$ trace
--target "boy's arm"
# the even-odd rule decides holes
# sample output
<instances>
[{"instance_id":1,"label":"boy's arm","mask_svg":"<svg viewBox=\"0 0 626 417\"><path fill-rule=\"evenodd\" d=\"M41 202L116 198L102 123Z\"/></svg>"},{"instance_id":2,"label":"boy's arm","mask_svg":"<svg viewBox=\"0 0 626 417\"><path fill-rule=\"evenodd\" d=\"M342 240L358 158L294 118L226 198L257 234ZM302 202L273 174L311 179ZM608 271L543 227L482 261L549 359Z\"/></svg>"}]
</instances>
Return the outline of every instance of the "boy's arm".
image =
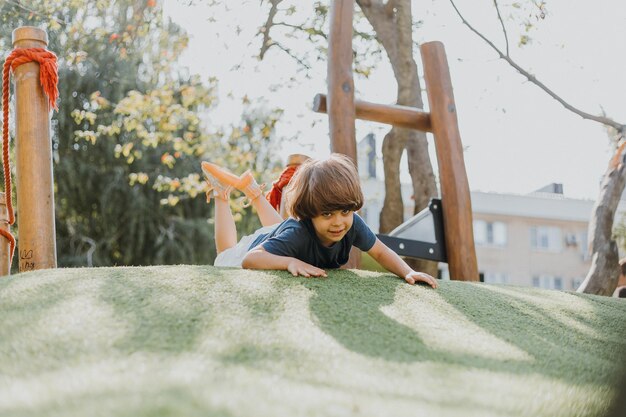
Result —
<instances>
[{"instance_id":1,"label":"boy's arm","mask_svg":"<svg viewBox=\"0 0 626 417\"><path fill-rule=\"evenodd\" d=\"M327 277L326 272L322 269L316 267L300 260L296 258L271 254L264 249L261 244L248 252L242 262L242 268L247 269L260 269L283 270L287 270L294 276L301 275L305 277L315 276L320 277Z\"/></svg>"},{"instance_id":2,"label":"boy's arm","mask_svg":"<svg viewBox=\"0 0 626 417\"><path fill-rule=\"evenodd\" d=\"M427 283L433 288L437 288L438 286L436 279L425 273L414 271L394 252L377 238L375 243L371 249L367 253L371 256L382 266L389 271L404 279L407 283L412 284L419 281Z\"/></svg>"}]
</instances>

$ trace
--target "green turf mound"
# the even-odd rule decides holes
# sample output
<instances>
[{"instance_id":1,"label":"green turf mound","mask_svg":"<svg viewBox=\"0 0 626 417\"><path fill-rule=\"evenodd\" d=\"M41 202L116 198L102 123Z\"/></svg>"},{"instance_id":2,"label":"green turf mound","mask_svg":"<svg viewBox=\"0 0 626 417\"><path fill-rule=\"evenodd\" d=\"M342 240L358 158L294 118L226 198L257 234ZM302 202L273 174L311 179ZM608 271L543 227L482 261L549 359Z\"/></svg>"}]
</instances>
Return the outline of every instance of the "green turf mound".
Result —
<instances>
[{"instance_id":1,"label":"green turf mound","mask_svg":"<svg viewBox=\"0 0 626 417\"><path fill-rule=\"evenodd\" d=\"M0 279L0 416L345 416L600 416L606 413L618 390L617 378L626 362L626 301L561 292L445 281L438 290L405 284L390 274L347 271L330 272L328 279L293 278L286 273L190 266L164 267L67 269L34 272Z\"/></svg>"}]
</instances>

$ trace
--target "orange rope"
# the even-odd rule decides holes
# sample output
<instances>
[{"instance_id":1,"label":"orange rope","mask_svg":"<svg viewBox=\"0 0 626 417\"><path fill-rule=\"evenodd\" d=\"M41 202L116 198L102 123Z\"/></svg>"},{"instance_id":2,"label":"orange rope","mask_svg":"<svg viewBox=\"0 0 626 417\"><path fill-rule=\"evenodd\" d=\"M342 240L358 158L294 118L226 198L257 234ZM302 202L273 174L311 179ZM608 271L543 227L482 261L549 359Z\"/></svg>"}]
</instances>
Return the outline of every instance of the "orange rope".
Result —
<instances>
[{"instance_id":1,"label":"orange rope","mask_svg":"<svg viewBox=\"0 0 626 417\"><path fill-rule=\"evenodd\" d=\"M3 67L2 90L3 88L2 103L3 114L2 137L2 150L5 191L6 202L8 214L8 225L14 224L15 218L13 213L11 176L9 156L9 77L11 72L15 72L16 68L21 65L33 61L39 63L40 67L40 81L43 89L48 98L49 106L54 109L59 110L56 103L59 95L58 88L57 58L55 54L43 48L30 48L26 49L16 49L12 51L6 59ZM0 235L4 236L10 243L10 262L12 262L15 248L15 238L10 232L0 229Z\"/></svg>"}]
</instances>

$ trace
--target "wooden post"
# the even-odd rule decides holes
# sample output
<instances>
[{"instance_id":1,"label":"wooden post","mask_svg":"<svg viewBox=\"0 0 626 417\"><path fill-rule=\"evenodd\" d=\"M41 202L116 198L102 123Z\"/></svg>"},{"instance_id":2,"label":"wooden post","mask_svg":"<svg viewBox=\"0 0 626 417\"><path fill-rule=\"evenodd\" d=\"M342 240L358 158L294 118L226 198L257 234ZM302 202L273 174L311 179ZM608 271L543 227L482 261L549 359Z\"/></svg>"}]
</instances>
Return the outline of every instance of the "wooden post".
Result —
<instances>
[{"instance_id":1,"label":"wooden post","mask_svg":"<svg viewBox=\"0 0 626 417\"><path fill-rule=\"evenodd\" d=\"M0 276L8 276L10 273L10 245L9 241L2 236L0 236ZM0 228L7 232L10 232L9 218L6 203L5 193L0 192Z\"/></svg>"},{"instance_id":2,"label":"wooden post","mask_svg":"<svg viewBox=\"0 0 626 417\"><path fill-rule=\"evenodd\" d=\"M17 67L14 74L16 119L16 171L19 271L50 268L56 268L56 251L53 183L52 166L52 147L50 133L50 110L47 98L40 83L38 63L30 62ZM48 42L47 33L40 29L32 27L21 27L14 30L12 36L14 48L45 48Z\"/></svg>"},{"instance_id":3,"label":"wooden post","mask_svg":"<svg viewBox=\"0 0 626 417\"><path fill-rule=\"evenodd\" d=\"M328 70L327 74L328 80L328 109L331 145L332 151L347 155L356 163L357 159L355 125L354 87L352 65L353 61L352 38L354 0L333 0L331 4L330 19L330 30L328 42Z\"/></svg>"},{"instance_id":4,"label":"wooden post","mask_svg":"<svg viewBox=\"0 0 626 417\"><path fill-rule=\"evenodd\" d=\"M353 62L352 37L353 29L354 0L333 0L331 4L330 17L330 29L328 43L327 79L328 85L328 108L331 148L332 152L342 153L351 158L353 162L357 165L357 155L355 125L354 87L352 66ZM361 255L359 249L353 248L345 268L359 268Z\"/></svg>"},{"instance_id":5,"label":"wooden post","mask_svg":"<svg viewBox=\"0 0 626 417\"><path fill-rule=\"evenodd\" d=\"M458 280L475 281L479 280L473 233L472 211L469 187L464 163L463 154L449 69L443 44L439 42L424 43L420 48L424 67L424 73L437 156L439 171L447 254L451 279Z\"/></svg>"}]
</instances>

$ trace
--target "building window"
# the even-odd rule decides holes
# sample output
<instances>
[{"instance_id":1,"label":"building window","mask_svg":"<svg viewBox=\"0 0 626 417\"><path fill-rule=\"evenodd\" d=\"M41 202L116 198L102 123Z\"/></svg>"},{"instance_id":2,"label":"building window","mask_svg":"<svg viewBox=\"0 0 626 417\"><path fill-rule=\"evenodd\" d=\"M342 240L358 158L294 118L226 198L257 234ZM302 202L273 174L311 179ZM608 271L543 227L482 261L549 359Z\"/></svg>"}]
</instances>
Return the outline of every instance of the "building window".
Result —
<instances>
[{"instance_id":1,"label":"building window","mask_svg":"<svg viewBox=\"0 0 626 417\"><path fill-rule=\"evenodd\" d=\"M507 228L505 223L501 222L489 222L482 220L474 220L473 225L475 243L478 245L506 246L507 242Z\"/></svg>"},{"instance_id":2,"label":"building window","mask_svg":"<svg viewBox=\"0 0 626 417\"><path fill-rule=\"evenodd\" d=\"M557 276L557 277L549 275L536 275L532 277L532 283L533 287L541 288L545 289L562 290L563 288L563 279Z\"/></svg>"},{"instance_id":3,"label":"building window","mask_svg":"<svg viewBox=\"0 0 626 417\"><path fill-rule=\"evenodd\" d=\"M484 281L485 283L494 284L505 284L508 282L508 278L506 274L505 273L497 272L485 272L484 277Z\"/></svg>"},{"instance_id":4,"label":"building window","mask_svg":"<svg viewBox=\"0 0 626 417\"><path fill-rule=\"evenodd\" d=\"M588 246L588 237L587 232L581 232L579 236L580 236L580 247L579 245L581 256L583 261L588 261L591 259L591 255L590 250Z\"/></svg>"},{"instance_id":5,"label":"building window","mask_svg":"<svg viewBox=\"0 0 626 417\"><path fill-rule=\"evenodd\" d=\"M562 250L562 234L561 229L557 227L538 226L536 227L530 227L531 248L557 252Z\"/></svg>"}]
</instances>

